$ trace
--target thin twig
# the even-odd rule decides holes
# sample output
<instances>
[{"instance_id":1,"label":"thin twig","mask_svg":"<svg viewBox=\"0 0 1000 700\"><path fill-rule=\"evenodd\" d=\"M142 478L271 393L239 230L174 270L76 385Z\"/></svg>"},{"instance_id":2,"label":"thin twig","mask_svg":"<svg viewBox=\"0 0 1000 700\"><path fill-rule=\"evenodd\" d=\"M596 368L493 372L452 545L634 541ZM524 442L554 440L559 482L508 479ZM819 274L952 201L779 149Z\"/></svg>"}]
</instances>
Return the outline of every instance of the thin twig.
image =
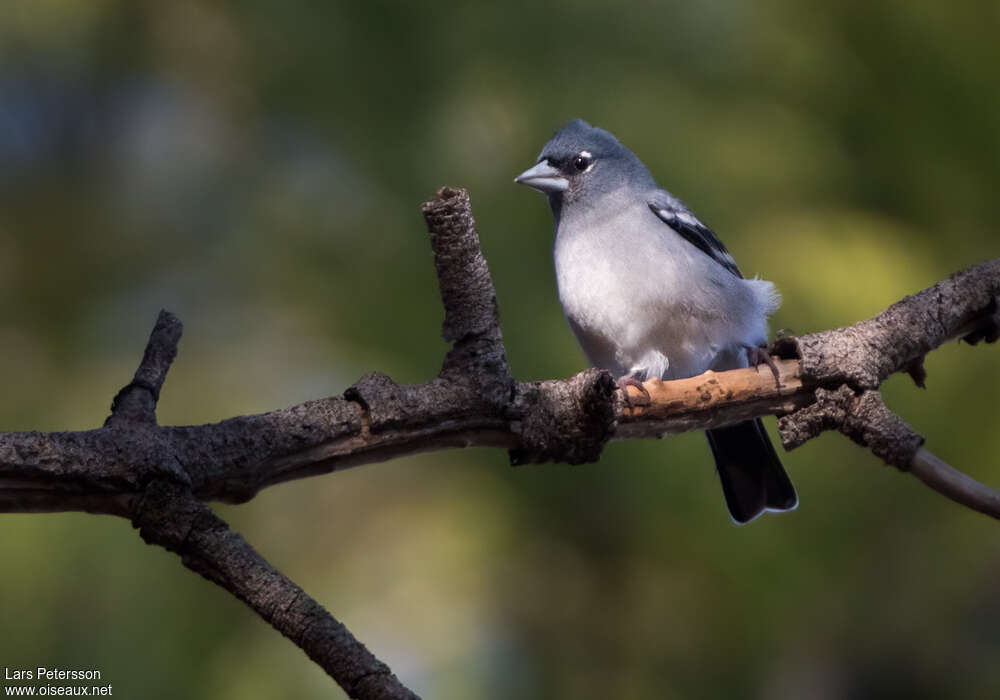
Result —
<instances>
[{"instance_id":1,"label":"thin twig","mask_svg":"<svg viewBox=\"0 0 1000 700\"><path fill-rule=\"evenodd\" d=\"M112 401L111 413L104 425L118 425L124 422L138 422L155 423L155 410L166 375L177 353L177 347L184 328L176 316L165 310L161 310L148 342L142 359L132 381L120 390Z\"/></svg>"},{"instance_id":2,"label":"thin twig","mask_svg":"<svg viewBox=\"0 0 1000 700\"><path fill-rule=\"evenodd\" d=\"M993 518L1000 519L1000 493L949 465L924 448L919 448L907 470L929 487L954 501Z\"/></svg>"}]
</instances>

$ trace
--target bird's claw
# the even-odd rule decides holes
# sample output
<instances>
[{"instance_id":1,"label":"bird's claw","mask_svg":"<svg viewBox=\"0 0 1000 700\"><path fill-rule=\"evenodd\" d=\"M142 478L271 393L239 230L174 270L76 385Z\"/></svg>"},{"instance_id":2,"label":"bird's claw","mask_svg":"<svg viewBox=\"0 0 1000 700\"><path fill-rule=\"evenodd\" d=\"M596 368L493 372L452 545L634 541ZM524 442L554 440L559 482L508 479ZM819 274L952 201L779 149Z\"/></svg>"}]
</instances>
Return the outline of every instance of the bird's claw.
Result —
<instances>
[{"instance_id":1,"label":"bird's claw","mask_svg":"<svg viewBox=\"0 0 1000 700\"><path fill-rule=\"evenodd\" d=\"M626 407L630 409L637 405L648 405L652 402L649 392L639 379L631 373L618 378L616 383L618 388L623 393L623 401ZM637 388L643 395L645 399L642 403L636 403L634 399L630 396L627 388L630 386Z\"/></svg>"},{"instance_id":2,"label":"bird's claw","mask_svg":"<svg viewBox=\"0 0 1000 700\"><path fill-rule=\"evenodd\" d=\"M779 370L772 356L768 353L766 348L754 346L746 346L746 351L749 365L755 368L759 372L759 366L766 363L770 369L778 388L781 386Z\"/></svg>"}]
</instances>

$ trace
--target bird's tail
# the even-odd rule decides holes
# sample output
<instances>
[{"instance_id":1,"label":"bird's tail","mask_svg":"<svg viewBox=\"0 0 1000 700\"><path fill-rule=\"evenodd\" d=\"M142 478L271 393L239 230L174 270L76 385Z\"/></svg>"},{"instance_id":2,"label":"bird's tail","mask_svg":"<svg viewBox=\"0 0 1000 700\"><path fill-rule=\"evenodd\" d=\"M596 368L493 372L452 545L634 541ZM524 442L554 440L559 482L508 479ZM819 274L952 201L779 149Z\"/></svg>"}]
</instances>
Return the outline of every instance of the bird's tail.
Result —
<instances>
[{"instance_id":1,"label":"bird's tail","mask_svg":"<svg viewBox=\"0 0 1000 700\"><path fill-rule=\"evenodd\" d=\"M706 431L721 481L727 505L733 520L741 525L752 520L764 511L786 511L794 509L798 504L796 492L773 447L760 419Z\"/></svg>"}]
</instances>

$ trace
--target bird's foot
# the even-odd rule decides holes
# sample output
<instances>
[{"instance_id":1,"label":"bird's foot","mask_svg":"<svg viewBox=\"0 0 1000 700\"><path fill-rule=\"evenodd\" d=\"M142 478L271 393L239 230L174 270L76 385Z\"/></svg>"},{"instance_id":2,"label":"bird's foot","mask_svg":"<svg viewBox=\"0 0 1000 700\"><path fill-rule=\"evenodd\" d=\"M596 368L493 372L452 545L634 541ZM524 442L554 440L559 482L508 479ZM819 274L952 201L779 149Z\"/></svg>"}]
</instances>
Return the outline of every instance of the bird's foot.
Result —
<instances>
[{"instance_id":1,"label":"bird's foot","mask_svg":"<svg viewBox=\"0 0 1000 700\"><path fill-rule=\"evenodd\" d=\"M749 365L755 368L759 372L759 366L762 364L767 364L773 374L777 387L780 388L780 378L778 368L773 358L768 352L766 347L749 346L745 346Z\"/></svg>"},{"instance_id":2,"label":"bird's foot","mask_svg":"<svg viewBox=\"0 0 1000 700\"><path fill-rule=\"evenodd\" d=\"M618 388L622 393L625 406L630 409L638 405L647 405L651 403L651 397L648 391L643 385L636 373L629 373L618 378L616 382ZM630 396L627 388L630 386L637 388L643 395L645 400L637 404L634 399Z\"/></svg>"}]
</instances>

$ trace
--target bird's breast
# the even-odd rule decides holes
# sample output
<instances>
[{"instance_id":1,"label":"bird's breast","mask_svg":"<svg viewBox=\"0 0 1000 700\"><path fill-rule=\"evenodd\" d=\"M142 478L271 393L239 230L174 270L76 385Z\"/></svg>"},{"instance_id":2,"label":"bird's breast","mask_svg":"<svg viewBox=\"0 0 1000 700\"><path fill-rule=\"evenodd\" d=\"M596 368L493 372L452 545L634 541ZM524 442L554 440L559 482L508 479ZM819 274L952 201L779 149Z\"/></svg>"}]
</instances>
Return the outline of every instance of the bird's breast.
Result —
<instances>
[{"instance_id":1,"label":"bird's breast","mask_svg":"<svg viewBox=\"0 0 1000 700\"><path fill-rule=\"evenodd\" d=\"M627 370L632 361L665 332L671 335L671 318L681 319L668 311L675 301L664 288L664 283L674 276L673 260L661 251L646 250L640 237L635 236L634 224L626 216L614 221L603 221L591 228L561 225L556 237L554 256L559 296L564 311L584 351L594 365L616 371Z\"/></svg>"},{"instance_id":2,"label":"bird's breast","mask_svg":"<svg viewBox=\"0 0 1000 700\"><path fill-rule=\"evenodd\" d=\"M628 292L630 272L625 268L615 242L598 233L591 235L581 231L561 230L556 240L554 254L557 281L561 303L566 314L576 325L593 330L610 330L621 324L630 307Z\"/></svg>"},{"instance_id":3,"label":"bird's breast","mask_svg":"<svg viewBox=\"0 0 1000 700\"><path fill-rule=\"evenodd\" d=\"M641 365L651 352L661 353L669 360L671 376L689 376L704 370L721 346L730 342L729 320L724 312L732 291L729 273L713 263L704 254L667 229L644 207L645 211L628 211L590 226L563 218L553 247L560 302L585 353L593 364L619 373Z\"/></svg>"}]
</instances>

